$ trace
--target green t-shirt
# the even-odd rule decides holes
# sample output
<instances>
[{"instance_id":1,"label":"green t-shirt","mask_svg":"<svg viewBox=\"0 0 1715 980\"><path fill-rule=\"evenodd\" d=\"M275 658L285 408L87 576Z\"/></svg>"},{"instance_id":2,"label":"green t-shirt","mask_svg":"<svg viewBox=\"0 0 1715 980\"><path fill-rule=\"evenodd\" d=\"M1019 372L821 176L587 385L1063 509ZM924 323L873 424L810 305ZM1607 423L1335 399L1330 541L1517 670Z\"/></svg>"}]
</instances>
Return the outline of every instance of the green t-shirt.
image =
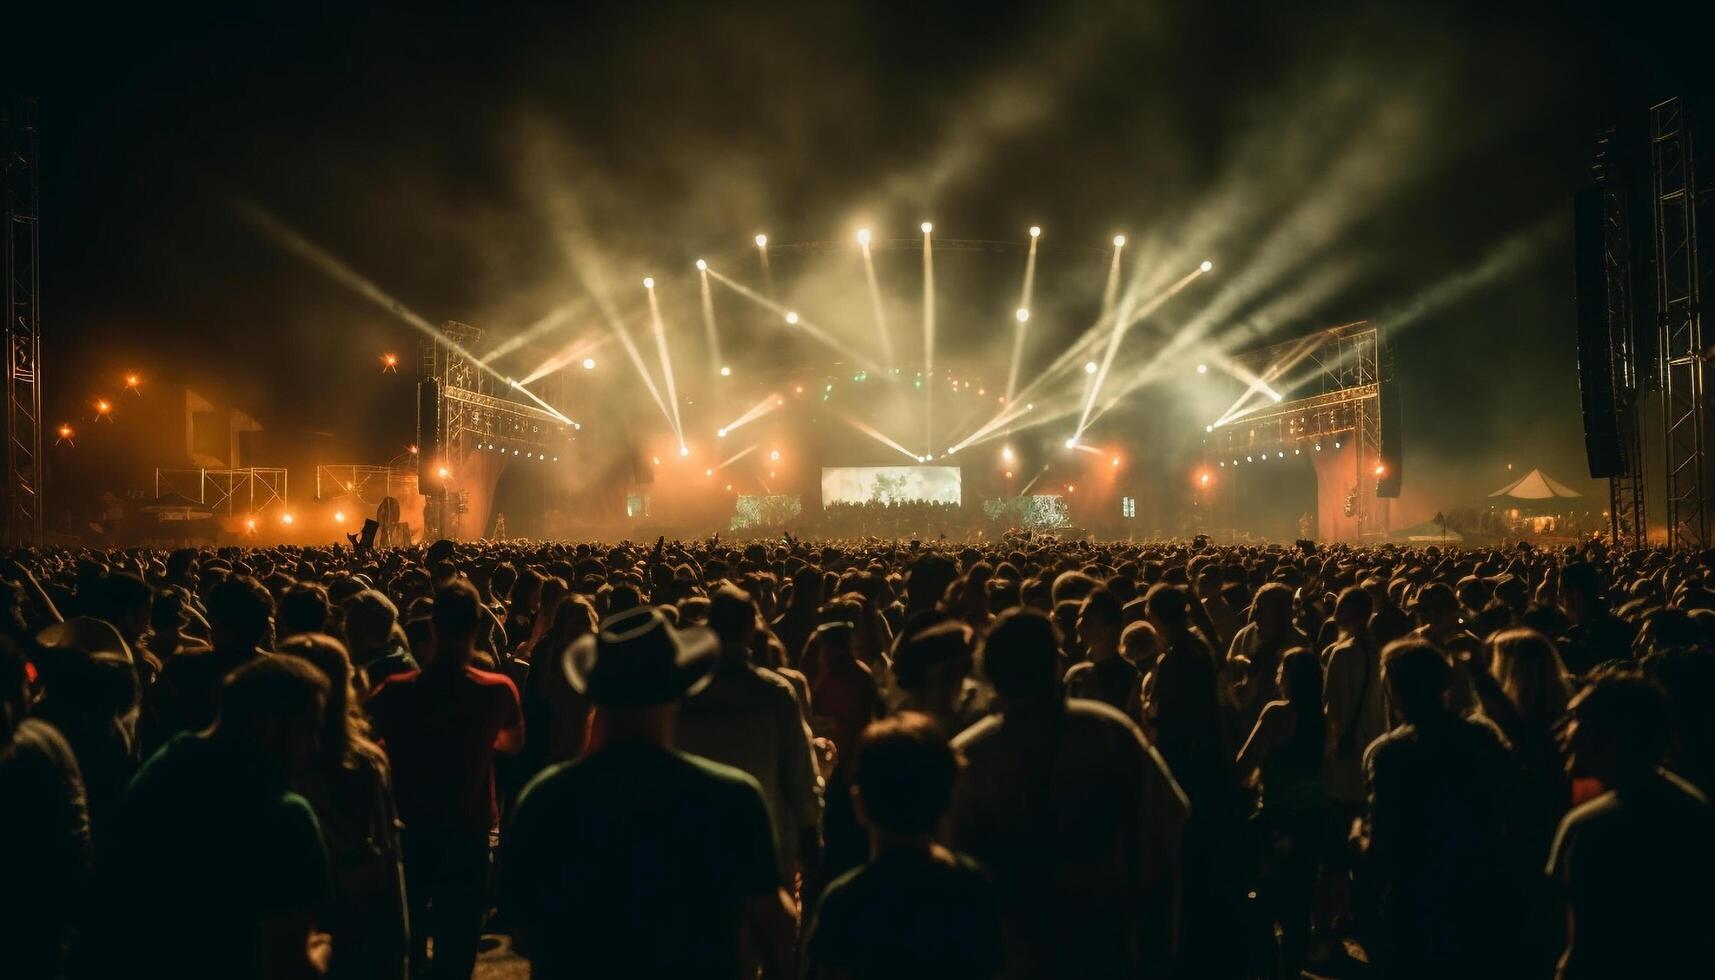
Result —
<instances>
[{"instance_id":1,"label":"green t-shirt","mask_svg":"<svg viewBox=\"0 0 1715 980\"><path fill-rule=\"evenodd\" d=\"M778 883L772 825L760 788L748 774L701 758L642 743L617 743L586 757L548 768L524 789L502 841L498 899L509 922L526 935L534 976L733 976L738 972L740 911L746 899L773 893Z\"/></svg>"}]
</instances>

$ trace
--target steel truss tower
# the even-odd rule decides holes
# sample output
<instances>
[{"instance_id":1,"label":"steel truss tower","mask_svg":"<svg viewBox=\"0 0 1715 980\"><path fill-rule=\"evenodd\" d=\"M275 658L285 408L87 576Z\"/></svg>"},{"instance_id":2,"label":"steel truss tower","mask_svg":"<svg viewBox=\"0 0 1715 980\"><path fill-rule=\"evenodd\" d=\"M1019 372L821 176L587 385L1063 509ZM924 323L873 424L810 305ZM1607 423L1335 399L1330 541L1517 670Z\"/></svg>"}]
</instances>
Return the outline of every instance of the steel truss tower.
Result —
<instances>
[{"instance_id":1,"label":"steel truss tower","mask_svg":"<svg viewBox=\"0 0 1715 980\"><path fill-rule=\"evenodd\" d=\"M1610 506L1609 513L1611 542L1640 549L1646 542L1647 517L1642 432L1639 399L1644 386L1640 377L1632 304L1630 220L1626 176L1613 156L1613 133L1599 137L1594 173L1601 191L1604 291L1610 375L1619 448L1625 472L1609 477Z\"/></svg>"},{"instance_id":2,"label":"steel truss tower","mask_svg":"<svg viewBox=\"0 0 1715 980\"><path fill-rule=\"evenodd\" d=\"M1709 515L1705 497L1707 438L1705 413L1704 344L1701 337L1694 153L1690 122L1683 101L1675 97L1652 106L1650 113L1650 140L1653 176L1657 303L1665 444L1666 522L1670 547L1702 550L1710 544Z\"/></svg>"},{"instance_id":3,"label":"steel truss tower","mask_svg":"<svg viewBox=\"0 0 1715 980\"><path fill-rule=\"evenodd\" d=\"M29 99L10 104L0 104L0 139L4 139L3 183L5 308L4 340L6 352L4 431L4 483L0 490L0 511L4 511L0 534L8 547L39 545L43 539L40 341L39 260L39 184L35 103Z\"/></svg>"}]
</instances>

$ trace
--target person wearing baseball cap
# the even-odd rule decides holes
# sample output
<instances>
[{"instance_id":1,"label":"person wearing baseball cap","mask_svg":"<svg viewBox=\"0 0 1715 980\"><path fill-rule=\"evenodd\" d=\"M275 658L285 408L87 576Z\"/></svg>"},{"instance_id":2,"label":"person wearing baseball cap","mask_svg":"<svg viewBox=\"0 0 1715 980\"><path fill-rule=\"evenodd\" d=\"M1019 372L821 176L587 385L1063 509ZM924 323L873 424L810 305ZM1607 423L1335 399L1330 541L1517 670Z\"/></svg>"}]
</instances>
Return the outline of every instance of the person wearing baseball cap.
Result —
<instances>
[{"instance_id":1,"label":"person wearing baseball cap","mask_svg":"<svg viewBox=\"0 0 1715 980\"><path fill-rule=\"evenodd\" d=\"M673 748L680 702L707 686L719 661L719 642L707 628L676 630L657 608L643 605L609 616L595 634L580 637L559 658L543 658L543 670L557 661L572 686L593 705L591 742L583 757L547 768L524 789L503 837L497 893L501 910L513 932L515 949L530 960L535 978L581 975L710 976L739 974L743 948L777 971L786 969L793 939L793 907L780 882L772 821L762 792L753 777Z\"/></svg>"}]
</instances>

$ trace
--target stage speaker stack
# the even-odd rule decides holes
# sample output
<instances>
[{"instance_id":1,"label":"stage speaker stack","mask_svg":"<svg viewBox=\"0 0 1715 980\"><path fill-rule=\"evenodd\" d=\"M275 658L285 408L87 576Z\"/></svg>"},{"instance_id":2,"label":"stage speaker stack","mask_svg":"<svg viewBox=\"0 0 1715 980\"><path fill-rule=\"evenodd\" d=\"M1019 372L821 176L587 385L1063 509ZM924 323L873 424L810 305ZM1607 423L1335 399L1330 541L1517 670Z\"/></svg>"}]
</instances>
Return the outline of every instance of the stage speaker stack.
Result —
<instances>
[{"instance_id":1,"label":"stage speaker stack","mask_svg":"<svg viewBox=\"0 0 1715 980\"><path fill-rule=\"evenodd\" d=\"M418 471L419 488L426 494L429 488L439 485L436 470L443 462L444 444L440 417L440 381L431 377L418 383L417 421Z\"/></svg>"},{"instance_id":2,"label":"stage speaker stack","mask_svg":"<svg viewBox=\"0 0 1715 980\"><path fill-rule=\"evenodd\" d=\"M1575 199L1575 253L1577 353L1584 435L1590 477L1607 478L1626 475L1630 470L1620 435L1612 371L1613 356L1607 313L1607 288L1604 260L1604 214L1602 189L1594 185L1579 192Z\"/></svg>"}]
</instances>

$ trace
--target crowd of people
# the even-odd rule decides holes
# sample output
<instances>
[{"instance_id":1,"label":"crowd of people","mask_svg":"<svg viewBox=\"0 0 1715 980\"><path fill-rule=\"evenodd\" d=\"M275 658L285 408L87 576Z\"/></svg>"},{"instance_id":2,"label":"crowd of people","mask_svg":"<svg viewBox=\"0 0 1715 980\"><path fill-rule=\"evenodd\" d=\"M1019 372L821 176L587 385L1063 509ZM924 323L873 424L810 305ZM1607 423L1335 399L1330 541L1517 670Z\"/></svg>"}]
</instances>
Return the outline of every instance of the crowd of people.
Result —
<instances>
[{"instance_id":1,"label":"crowd of people","mask_svg":"<svg viewBox=\"0 0 1715 980\"><path fill-rule=\"evenodd\" d=\"M435 543L426 547L14 552L0 571L0 968L5 977L471 977L484 933L505 934L536 976L1096 977L1501 976L1697 976L1710 970L1700 937L1715 871L1715 554L1655 550L1246 547L1012 539L981 547L868 540L726 543Z\"/></svg>"}]
</instances>

